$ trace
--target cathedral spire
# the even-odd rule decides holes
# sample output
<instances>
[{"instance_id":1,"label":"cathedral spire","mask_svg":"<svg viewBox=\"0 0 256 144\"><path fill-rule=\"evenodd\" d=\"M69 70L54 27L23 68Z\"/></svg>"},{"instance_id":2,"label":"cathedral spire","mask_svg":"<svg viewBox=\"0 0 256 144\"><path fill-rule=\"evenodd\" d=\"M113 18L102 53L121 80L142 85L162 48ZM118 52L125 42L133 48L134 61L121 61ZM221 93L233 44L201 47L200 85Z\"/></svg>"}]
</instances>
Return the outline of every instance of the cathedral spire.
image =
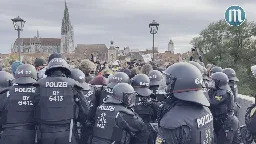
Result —
<instances>
[{"instance_id":1,"label":"cathedral spire","mask_svg":"<svg viewBox=\"0 0 256 144\"><path fill-rule=\"evenodd\" d=\"M61 33L62 35L67 33L69 30L69 28L71 24L69 16L69 12L66 0L65 1L64 15L62 21L62 26Z\"/></svg>"},{"instance_id":2,"label":"cathedral spire","mask_svg":"<svg viewBox=\"0 0 256 144\"><path fill-rule=\"evenodd\" d=\"M39 30L37 30L37 38L39 38Z\"/></svg>"},{"instance_id":3,"label":"cathedral spire","mask_svg":"<svg viewBox=\"0 0 256 144\"><path fill-rule=\"evenodd\" d=\"M70 20L68 7L67 5L67 1L65 0L65 2L64 15L62 20L61 35L62 36L61 43L61 47L60 52L68 53L74 51L74 38L73 40L74 36L73 27Z\"/></svg>"}]
</instances>

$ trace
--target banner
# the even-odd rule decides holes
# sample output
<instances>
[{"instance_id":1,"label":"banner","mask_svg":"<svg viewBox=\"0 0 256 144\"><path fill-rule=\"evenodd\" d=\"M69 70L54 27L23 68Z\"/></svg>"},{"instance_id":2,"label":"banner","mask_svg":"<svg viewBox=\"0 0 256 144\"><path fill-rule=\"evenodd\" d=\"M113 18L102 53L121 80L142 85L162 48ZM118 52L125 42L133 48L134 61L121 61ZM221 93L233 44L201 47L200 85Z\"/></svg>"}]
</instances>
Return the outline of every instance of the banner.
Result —
<instances>
[{"instance_id":1,"label":"banner","mask_svg":"<svg viewBox=\"0 0 256 144\"><path fill-rule=\"evenodd\" d=\"M151 54L144 54L146 55L142 55L144 62L147 63L151 61L152 59Z\"/></svg>"}]
</instances>

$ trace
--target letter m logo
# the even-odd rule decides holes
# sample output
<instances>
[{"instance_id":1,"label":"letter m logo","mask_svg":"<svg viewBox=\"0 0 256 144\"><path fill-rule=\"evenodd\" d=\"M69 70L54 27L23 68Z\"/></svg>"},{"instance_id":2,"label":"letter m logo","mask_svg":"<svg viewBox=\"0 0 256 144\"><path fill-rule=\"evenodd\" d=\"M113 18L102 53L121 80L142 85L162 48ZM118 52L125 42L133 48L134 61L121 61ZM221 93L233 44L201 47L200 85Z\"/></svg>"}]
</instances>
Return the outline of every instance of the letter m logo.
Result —
<instances>
[{"instance_id":1,"label":"letter m logo","mask_svg":"<svg viewBox=\"0 0 256 144\"><path fill-rule=\"evenodd\" d=\"M240 22L243 22L242 17L242 11L239 9L230 9L229 12L229 22L238 22L236 21Z\"/></svg>"}]
</instances>

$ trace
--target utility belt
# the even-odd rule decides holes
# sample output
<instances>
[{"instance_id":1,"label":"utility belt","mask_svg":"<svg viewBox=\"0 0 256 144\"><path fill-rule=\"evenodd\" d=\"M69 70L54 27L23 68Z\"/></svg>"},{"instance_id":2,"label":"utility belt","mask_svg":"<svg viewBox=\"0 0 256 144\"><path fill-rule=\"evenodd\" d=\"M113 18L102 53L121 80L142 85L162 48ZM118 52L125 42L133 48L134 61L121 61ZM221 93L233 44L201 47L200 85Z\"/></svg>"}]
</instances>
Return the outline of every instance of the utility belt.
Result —
<instances>
[{"instance_id":1,"label":"utility belt","mask_svg":"<svg viewBox=\"0 0 256 144\"><path fill-rule=\"evenodd\" d=\"M65 124L61 125L39 125L38 128L39 129L41 133L52 133L56 132L69 131L70 129L70 124Z\"/></svg>"},{"instance_id":2,"label":"utility belt","mask_svg":"<svg viewBox=\"0 0 256 144\"><path fill-rule=\"evenodd\" d=\"M3 125L3 131L7 129L18 130L25 130L23 129L30 130L35 130L35 126L33 125Z\"/></svg>"},{"instance_id":3,"label":"utility belt","mask_svg":"<svg viewBox=\"0 0 256 144\"><path fill-rule=\"evenodd\" d=\"M134 135L133 133L129 133L129 132L123 130L122 133L122 135L118 137L114 135L113 136L113 137L109 139L103 136L104 137L98 136L93 136L93 137L104 140L111 141L111 144L130 144L131 139Z\"/></svg>"},{"instance_id":4,"label":"utility belt","mask_svg":"<svg viewBox=\"0 0 256 144\"><path fill-rule=\"evenodd\" d=\"M70 123L66 124L53 125L41 124L38 126L39 131L38 132L36 135L37 138L38 136L40 140L40 136L37 135L41 135L43 133L53 133L62 132L69 131L69 142L71 142L73 134L74 122L72 118L70 121Z\"/></svg>"}]
</instances>

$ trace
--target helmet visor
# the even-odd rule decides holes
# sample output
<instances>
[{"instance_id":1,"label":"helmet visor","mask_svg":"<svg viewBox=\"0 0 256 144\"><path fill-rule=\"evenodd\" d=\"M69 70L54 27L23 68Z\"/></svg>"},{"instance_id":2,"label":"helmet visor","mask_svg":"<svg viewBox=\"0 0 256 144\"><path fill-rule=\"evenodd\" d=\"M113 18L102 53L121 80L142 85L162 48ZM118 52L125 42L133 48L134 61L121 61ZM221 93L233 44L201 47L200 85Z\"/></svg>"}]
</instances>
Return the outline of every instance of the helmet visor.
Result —
<instances>
[{"instance_id":1,"label":"helmet visor","mask_svg":"<svg viewBox=\"0 0 256 144\"><path fill-rule=\"evenodd\" d=\"M123 102L125 104L129 107L131 107L135 106L135 97L136 93L135 92L133 93L124 93L124 97Z\"/></svg>"}]
</instances>

